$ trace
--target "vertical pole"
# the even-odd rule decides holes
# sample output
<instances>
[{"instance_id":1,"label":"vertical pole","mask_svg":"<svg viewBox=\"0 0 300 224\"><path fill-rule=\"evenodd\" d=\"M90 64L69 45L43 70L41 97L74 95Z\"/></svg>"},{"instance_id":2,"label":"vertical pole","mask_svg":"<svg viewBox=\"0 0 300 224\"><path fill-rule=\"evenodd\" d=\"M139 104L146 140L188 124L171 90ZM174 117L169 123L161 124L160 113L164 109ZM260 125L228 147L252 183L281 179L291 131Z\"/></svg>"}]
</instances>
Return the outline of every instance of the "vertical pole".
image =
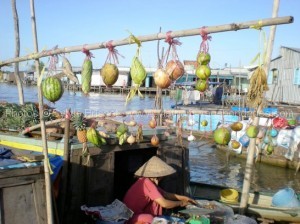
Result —
<instances>
[{"instance_id":1,"label":"vertical pole","mask_svg":"<svg viewBox=\"0 0 300 224\"><path fill-rule=\"evenodd\" d=\"M65 223L64 222L65 204L67 195L68 179L69 158L70 152L69 154L69 149L70 143L69 145L70 131L70 126L71 112L69 108L68 110L66 110L65 118L64 141L64 153L63 160L62 179L62 185L61 196L60 217L61 223Z\"/></svg>"},{"instance_id":2,"label":"vertical pole","mask_svg":"<svg viewBox=\"0 0 300 224\"><path fill-rule=\"evenodd\" d=\"M243 184L242 195L240 205L240 214L245 214L247 207L249 196L250 187L252 178L253 167L254 161L254 156L256 145L256 139L251 137L248 149L248 154L246 164L244 180ZM264 61L264 68L266 72L269 70L270 61L272 53L275 34L275 28L272 28L270 32L269 41L265 60ZM273 18L277 17L279 5L279 0L274 0L273 7L273 11L272 16ZM257 126L259 123L259 117L255 116L253 121L253 125ZM257 109L257 114L258 112L259 114L262 109L262 104L260 104Z\"/></svg>"},{"instance_id":3,"label":"vertical pole","mask_svg":"<svg viewBox=\"0 0 300 224\"><path fill-rule=\"evenodd\" d=\"M46 204L47 218L47 222L48 224L52 224L53 222L52 197L51 182L49 170L48 148L47 144L46 133L45 122L43 118L44 112L43 99L42 92L40 84L42 82L38 82L37 88L38 88L39 111L39 112L41 127L42 142L44 159L44 172L45 176L46 198ZM34 48L34 52L38 54L38 44L36 26L35 10L34 5L34 0L30 0L31 18L32 31L33 35ZM36 72L38 76L38 80L41 79L41 75L39 69L39 59L35 59L35 62Z\"/></svg>"}]
</instances>

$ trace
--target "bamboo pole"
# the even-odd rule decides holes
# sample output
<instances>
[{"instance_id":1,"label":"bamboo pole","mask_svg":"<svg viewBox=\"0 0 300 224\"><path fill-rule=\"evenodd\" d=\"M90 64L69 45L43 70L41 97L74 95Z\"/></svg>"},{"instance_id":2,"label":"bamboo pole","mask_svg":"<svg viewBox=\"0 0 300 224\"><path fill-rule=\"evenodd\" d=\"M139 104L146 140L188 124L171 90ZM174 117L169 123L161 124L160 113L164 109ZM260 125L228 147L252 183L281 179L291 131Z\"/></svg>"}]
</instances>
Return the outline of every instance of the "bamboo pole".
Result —
<instances>
[{"instance_id":1,"label":"bamboo pole","mask_svg":"<svg viewBox=\"0 0 300 224\"><path fill-rule=\"evenodd\" d=\"M53 224L52 197L51 182L49 170L48 148L47 143L46 136L45 121L43 120L44 108L41 86L38 85L38 90L39 110L40 122L41 126L42 142L43 147L44 163L45 186L46 188L46 203L47 219L47 223L49 224ZM37 37L36 20L35 15L34 0L30 0L31 18L32 31L33 35L34 49L35 52L38 52L38 42ZM40 77L39 64L39 59L35 57L36 74L37 72L38 77Z\"/></svg>"},{"instance_id":2,"label":"bamboo pole","mask_svg":"<svg viewBox=\"0 0 300 224\"><path fill-rule=\"evenodd\" d=\"M248 29L258 25L262 27L274 25L287 24L293 22L293 16L285 16L287 17L268 18L266 19L250 21L238 23L234 23L222 25L205 27L205 31L208 33L215 33L231 31L235 31L244 29ZM106 47L108 42L100 42L102 43L89 44L85 44L77 46L73 46L55 49L56 50L45 50L41 52L27 55L20 57L7 60L0 62L0 67L8 65L12 63L36 59L49 56L54 55L73 52L77 52L82 51L83 47L88 50L102 49ZM185 30L173 31L170 36L173 38L179 37L183 37L199 35L204 27L202 28L198 28ZM166 33L157 33L149 35L137 36L137 37L141 42L145 42L164 39L167 37ZM110 43L114 46L128 45L132 43L130 37L127 37L121 40L115 40Z\"/></svg>"},{"instance_id":3,"label":"bamboo pole","mask_svg":"<svg viewBox=\"0 0 300 224\"><path fill-rule=\"evenodd\" d=\"M61 223L64 223L65 220L64 219L65 207L67 195L68 181L69 163L70 159L69 154L70 156L70 142L69 144L70 138L70 127L71 111L69 108L66 112L65 121L64 140L64 154L63 159L62 178L61 198L60 209L60 217Z\"/></svg>"},{"instance_id":4,"label":"bamboo pole","mask_svg":"<svg viewBox=\"0 0 300 224\"><path fill-rule=\"evenodd\" d=\"M136 115L161 115L163 118L163 115L187 115L193 113L193 114L204 115L232 115L241 116L239 112L233 112L228 110L222 109L196 109L190 108L192 109L165 109L167 110L161 109L151 109L137 110L121 112L98 113L95 115L93 114L89 115L85 115L86 119L101 119L118 117L122 117ZM37 129L41 127L41 124L38 124L27 128L21 132L22 135L26 134ZM45 125L51 125L63 122L65 122L65 118L61 118L55 120L46 122ZM272 115L270 115L262 113L258 113L257 116L260 117L268 118L272 118ZM246 116L251 116L252 112L247 113L243 112L241 112L242 115Z\"/></svg>"},{"instance_id":5,"label":"bamboo pole","mask_svg":"<svg viewBox=\"0 0 300 224\"><path fill-rule=\"evenodd\" d=\"M241 197L240 208L239 210L240 214L245 214L247 208L249 196L250 187L252 179L253 168L254 162L254 157L256 146L256 138L251 138L250 141L248 149L248 153L245 170L245 174L243 184L242 194ZM267 74L268 72L270 63L275 35L276 28L274 28L270 30L270 32L266 57L264 60L264 65L263 65L266 72ZM278 14L279 2L279 0L274 0L273 7L272 17L276 18ZM253 125L258 127L259 123L259 117L255 116L253 120ZM262 104L260 104L257 109L257 113L260 113L262 109Z\"/></svg>"},{"instance_id":6,"label":"bamboo pole","mask_svg":"<svg viewBox=\"0 0 300 224\"><path fill-rule=\"evenodd\" d=\"M16 0L11 0L13 16L14 20L15 39L15 57L19 57L20 55L20 45L19 26L19 19L16 4ZM19 74L19 64L17 61L14 66L14 76L16 81L18 92L19 100L19 102L22 106L24 103L24 97L23 90L22 81Z\"/></svg>"}]
</instances>

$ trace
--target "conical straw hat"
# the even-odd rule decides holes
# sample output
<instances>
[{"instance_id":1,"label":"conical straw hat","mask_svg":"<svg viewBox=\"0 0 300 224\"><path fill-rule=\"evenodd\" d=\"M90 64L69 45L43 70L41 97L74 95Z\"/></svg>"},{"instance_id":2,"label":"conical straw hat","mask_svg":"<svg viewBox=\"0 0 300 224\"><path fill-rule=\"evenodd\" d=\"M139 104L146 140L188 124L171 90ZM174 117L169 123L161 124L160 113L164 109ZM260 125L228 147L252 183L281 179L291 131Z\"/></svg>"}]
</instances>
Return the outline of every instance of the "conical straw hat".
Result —
<instances>
[{"instance_id":1,"label":"conical straw hat","mask_svg":"<svg viewBox=\"0 0 300 224\"><path fill-rule=\"evenodd\" d=\"M176 172L177 171L166 163L156 156L153 156L152 158L148 160L145 164L138 169L135 173L136 176L151 177L161 177L170 175Z\"/></svg>"}]
</instances>

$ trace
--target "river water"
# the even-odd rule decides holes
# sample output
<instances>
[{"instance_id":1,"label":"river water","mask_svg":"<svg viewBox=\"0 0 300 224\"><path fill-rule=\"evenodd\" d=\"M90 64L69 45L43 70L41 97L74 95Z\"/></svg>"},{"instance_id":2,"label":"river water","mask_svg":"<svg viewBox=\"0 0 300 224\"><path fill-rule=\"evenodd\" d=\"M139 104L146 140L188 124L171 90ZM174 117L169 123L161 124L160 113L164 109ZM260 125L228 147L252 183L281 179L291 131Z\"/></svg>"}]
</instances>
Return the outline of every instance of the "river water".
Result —
<instances>
[{"instance_id":1,"label":"river water","mask_svg":"<svg viewBox=\"0 0 300 224\"><path fill-rule=\"evenodd\" d=\"M213 144L199 140L189 143L190 155L190 162L191 180L201 182L220 185L237 188L242 188L245 168L245 160L241 160L236 158L230 158L228 162L225 154L214 148ZM135 97L125 106L126 94L107 94L91 93L88 97L83 95L79 92L65 91L61 99L54 104L44 101L44 102L62 112L71 107L71 112L78 111L82 112L88 115L92 113L122 112L130 110L151 109L155 108L155 101L154 96L146 96L142 99ZM270 191L274 192L286 187L292 187L295 191L300 191L300 171L295 176L295 171L257 163L255 167L253 175L253 180L250 188L254 190ZM0 83L0 101L6 101L12 103L18 103L18 92L16 86L3 83ZM32 87L24 86L24 94L25 102L38 102L37 88L34 86ZM171 106L175 104L175 100L167 96L163 96L163 109L171 109Z\"/></svg>"}]
</instances>

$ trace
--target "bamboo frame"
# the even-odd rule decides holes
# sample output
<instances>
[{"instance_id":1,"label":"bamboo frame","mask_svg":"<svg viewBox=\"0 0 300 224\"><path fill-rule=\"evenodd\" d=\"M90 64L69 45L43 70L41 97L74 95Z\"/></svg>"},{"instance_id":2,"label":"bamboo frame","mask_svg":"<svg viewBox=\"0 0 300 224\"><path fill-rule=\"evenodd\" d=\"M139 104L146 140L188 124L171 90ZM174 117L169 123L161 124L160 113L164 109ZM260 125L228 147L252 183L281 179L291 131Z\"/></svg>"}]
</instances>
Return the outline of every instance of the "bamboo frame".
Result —
<instances>
[{"instance_id":1,"label":"bamboo frame","mask_svg":"<svg viewBox=\"0 0 300 224\"><path fill-rule=\"evenodd\" d=\"M174 38L179 37L183 37L199 35L204 28L207 33L217 33L221 32L234 31L256 27L262 27L275 25L286 24L292 23L294 19L292 16L285 16L287 17L268 18L266 19L250 21L238 23L224 24L226 25L211 26L186 30L172 31L171 36ZM0 62L0 67L9 65L9 64L23 61L32 60L59 54L82 51L83 47L88 50L102 49L106 47L107 42L100 42L102 43L89 44L85 44L77 46L73 46L55 49L53 50L46 50L32 54L27 55L7 60ZM164 39L167 37L166 33L158 33L154 34L140 36L136 36L141 42L145 42ZM114 46L119 46L133 44L129 36L121 40L115 40L110 43Z\"/></svg>"},{"instance_id":2,"label":"bamboo frame","mask_svg":"<svg viewBox=\"0 0 300 224\"><path fill-rule=\"evenodd\" d=\"M143 110L137 110L121 112L101 113L94 115L89 115L84 117L87 119L102 119L118 117L123 117L135 115L188 115L192 114L197 115L237 115L237 117L240 113L244 114L246 113L250 115L251 115L252 112L232 112L228 110L220 109L214 109L210 110L204 109L192 109L188 110L180 109L166 109L168 110L160 109L145 109ZM41 127L41 126L42 125L38 124L27 128L20 133L24 135L28 133ZM55 124L65 122L65 118L62 118L58 119L46 122L45 123L46 126ZM266 114L262 113L261 114L257 114L257 116L262 117L268 118L273 117Z\"/></svg>"},{"instance_id":3,"label":"bamboo frame","mask_svg":"<svg viewBox=\"0 0 300 224\"><path fill-rule=\"evenodd\" d=\"M47 223L50 224L54 223L53 217L53 213L52 188L49 169L48 148L48 146L46 136L46 130L45 121L42 119L40 119L41 132L42 136L42 141L44 160L44 167L45 185L46 203L47 219ZM38 53L38 44L37 33L36 24L35 13L34 0L30 0L31 22L33 38L34 47L34 51ZM41 86L38 85L38 92L39 110L39 114L41 118L43 117L44 113L43 98ZM39 58L35 58L35 66L38 77L40 77L39 64Z\"/></svg>"}]
</instances>

